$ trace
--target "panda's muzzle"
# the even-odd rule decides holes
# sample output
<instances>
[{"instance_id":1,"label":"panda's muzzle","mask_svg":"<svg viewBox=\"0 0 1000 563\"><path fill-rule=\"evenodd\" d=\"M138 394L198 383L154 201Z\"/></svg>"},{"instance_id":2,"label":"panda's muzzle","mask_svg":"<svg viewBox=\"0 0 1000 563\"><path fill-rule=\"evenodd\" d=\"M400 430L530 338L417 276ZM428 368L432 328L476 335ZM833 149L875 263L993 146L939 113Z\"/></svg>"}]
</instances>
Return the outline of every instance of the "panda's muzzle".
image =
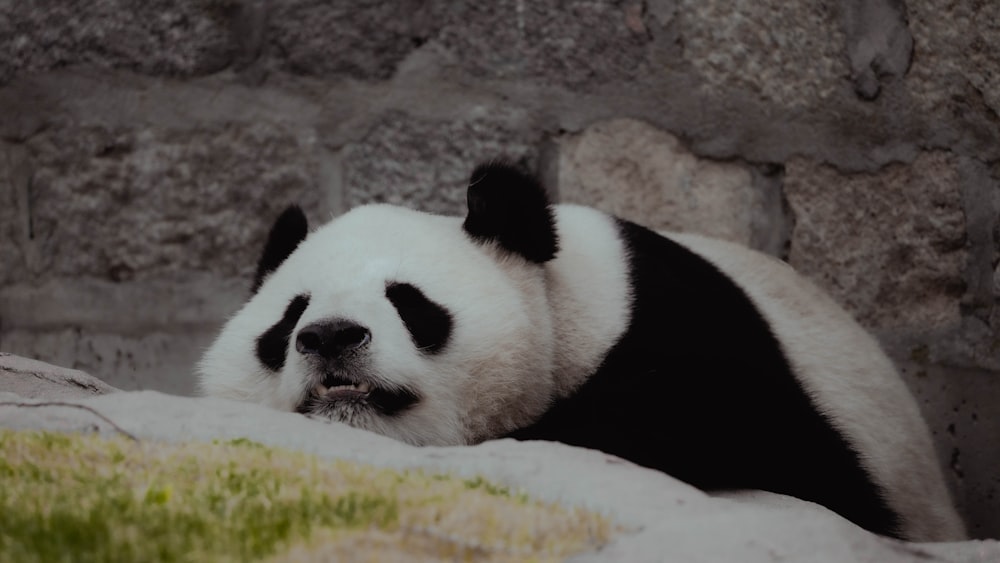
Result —
<instances>
[{"instance_id":1,"label":"panda's muzzle","mask_svg":"<svg viewBox=\"0 0 1000 563\"><path fill-rule=\"evenodd\" d=\"M321 412L345 404L371 405L385 414L394 414L416 403L420 399L415 393L405 388L391 390L380 387L358 365L372 339L372 334L368 329L352 321L343 319L331 319L312 323L299 330L295 340L296 351L308 358L321 380L315 383L297 410L304 413Z\"/></svg>"}]
</instances>

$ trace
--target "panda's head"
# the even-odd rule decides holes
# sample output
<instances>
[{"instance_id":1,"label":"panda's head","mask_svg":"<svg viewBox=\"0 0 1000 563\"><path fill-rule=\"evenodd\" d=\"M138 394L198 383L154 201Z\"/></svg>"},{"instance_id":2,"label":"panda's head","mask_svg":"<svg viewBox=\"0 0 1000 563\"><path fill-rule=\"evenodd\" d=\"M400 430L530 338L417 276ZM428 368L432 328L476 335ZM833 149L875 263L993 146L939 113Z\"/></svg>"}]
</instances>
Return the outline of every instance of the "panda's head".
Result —
<instances>
[{"instance_id":1,"label":"panda's head","mask_svg":"<svg viewBox=\"0 0 1000 563\"><path fill-rule=\"evenodd\" d=\"M553 342L543 263L553 258L558 248L554 219L544 191L535 180L506 165L494 163L477 167L470 180L467 218L437 216L389 205L372 205L356 208L309 234L303 211L292 206L273 226L254 281L252 298L229 320L198 366L202 394L254 402L342 422L416 444L465 444L500 435L541 415L552 397Z\"/></svg>"}]
</instances>

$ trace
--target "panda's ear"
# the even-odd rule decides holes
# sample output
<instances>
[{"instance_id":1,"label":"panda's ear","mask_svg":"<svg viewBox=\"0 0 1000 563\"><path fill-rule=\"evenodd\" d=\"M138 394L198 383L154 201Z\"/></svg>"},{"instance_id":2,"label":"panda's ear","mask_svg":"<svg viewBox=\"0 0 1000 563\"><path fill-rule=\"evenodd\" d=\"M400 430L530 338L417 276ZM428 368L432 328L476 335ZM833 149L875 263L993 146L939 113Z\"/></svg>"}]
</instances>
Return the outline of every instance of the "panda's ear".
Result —
<instances>
[{"instance_id":1,"label":"panda's ear","mask_svg":"<svg viewBox=\"0 0 1000 563\"><path fill-rule=\"evenodd\" d=\"M262 255L259 261L257 270L251 290L251 294L256 293L266 276L278 268L306 237L308 232L308 225L307 220L301 208L296 205L290 205L277 219L271 229Z\"/></svg>"},{"instance_id":2,"label":"panda's ear","mask_svg":"<svg viewBox=\"0 0 1000 563\"><path fill-rule=\"evenodd\" d=\"M467 194L468 212L463 228L474 239L481 242L494 242L507 251L517 254L532 262L543 263L553 258L559 249L554 216L544 189L536 179L508 163L495 161L477 166L471 176Z\"/></svg>"}]
</instances>

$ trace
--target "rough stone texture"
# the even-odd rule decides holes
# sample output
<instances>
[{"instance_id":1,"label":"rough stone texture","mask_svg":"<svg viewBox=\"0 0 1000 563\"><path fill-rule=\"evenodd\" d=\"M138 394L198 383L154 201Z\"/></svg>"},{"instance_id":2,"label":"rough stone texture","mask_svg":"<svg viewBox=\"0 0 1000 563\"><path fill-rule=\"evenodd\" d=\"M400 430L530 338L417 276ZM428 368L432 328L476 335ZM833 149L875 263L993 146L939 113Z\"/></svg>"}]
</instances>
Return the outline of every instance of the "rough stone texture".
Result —
<instances>
[{"instance_id":1,"label":"rough stone texture","mask_svg":"<svg viewBox=\"0 0 1000 563\"><path fill-rule=\"evenodd\" d=\"M333 3L321 0L287 0L271 4L267 25L273 56L279 59L281 65L294 72L313 75L343 74L360 78L388 78L395 70L396 65L410 52L426 41L437 21L429 16L425 0L401 0L389 2L367 0L344 3Z\"/></svg>"},{"instance_id":2,"label":"rough stone texture","mask_svg":"<svg viewBox=\"0 0 1000 563\"><path fill-rule=\"evenodd\" d=\"M604 513L626 529L623 534L599 552L581 555L580 561L629 560L772 562L778 560L813 562L844 561L877 561L889 563L913 561L941 562L988 561L1000 557L1000 541L911 544L873 536L817 505L774 494L740 491L713 498L670 477L598 452L543 442L494 441L472 447L414 447L337 423L324 423L292 413L277 412L260 406L222 400L173 397L153 392L120 392L113 395L66 401L86 408L66 406L31 407L8 404L30 405L39 402L10 392L12 384L0 379L0 428L112 433L124 431L144 442L210 441L244 438L266 445L303 451L327 459L341 459L393 468L415 468L467 477L480 475L509 488L567 506L581 506Z\"/></svg>"},{"instance_id":3,"label":"rough stone texture","mask_svg":"<svg viewBox=\"0 0 1000 563\"><path fill-rule=\"evenodd\" d=\"M462 69L475 76L493 79L514 78L530 78L545 84L559 84L575 87L591 88L604 83L634 79L649 67L646 57L650 37L643 21L643 2L602 0L580 1L547 0L530 2L483 2L464 0L460 2L435 2L435 16L444 22L435 38Z\"/></svg>"},{"instance_id":4,"label":"rough stone texture","mask_svg":"<svg viewBox=\"0 0 1000 563\"><path fill-rule=\"evenodd\" d=\"M834 96L844 76L848 74L843 54L844 34L837 21L832 4L821 0L809 0L802 2L786 2L782 0L741 0L737 1L713 0L679 0L677 9L678 23L684 34L684 58L704 80L703 93L709 95L734 87L744 89L749 93L786 106L810 105Z\"/></svg>"},{"instance_id":5,"label":"rough stone texture","mask_svg":"<svg viewBox=\"0 0 1000 563\"><path fill-rule=\"evenodd\" d=\"M796 222L792 232L790 263L800 271L818 281L867 326L880 329L918 329L954 327L961 321L959 300L965 290L963 276L967 258L965 223L955 158L947 153L926 153L909 166L893 165L876 174L841 175L831 167L797 159L787 163L784 186Z\"/></svg>"},{"instance_id":6,"label":"rough stone texture","mask_svg":"<svg viewBox=\"0 0 1000 563\"><path fill-rule=\"evenodd\" d=\"M381 202L414 207L427 211L457 215L465 214L465 191L474 163L502 157L535 169L538 160L537 133L519 123L517 117L487 116L450 122L416 119L401 113L390 113L358 143L347 148L345 158L345 193L348 207L374 202Z\"/></svg>"},{"instance_id":7,"label":"rough stone texture","mask_svg":"<svg viewBox=\"0 0 1000 563\"><path fill-rule=\"evenodd\" d=\"M0 185L6 189L0 189L0 242L0 263L7 266L0 269L0 285L9 283L19 274L12 265L25 263L22 247L11 243L17 240L22 240L27 237L30 231L30 222L24 190L15 190L9 179L13 178L17 172L12 161L17 160L24 160L13 155L13 150L0 141Z\"/></svg>"},{"instance_id":8,"label":"rough stone texture","mask_svg":"<svg viewBox=\"0 0 1000 563\"><path fill-rule=\"evenodd\" d=\"M319 201L308 150L292 134L266 125L241 123L209 129L177 130L119 129L100 127L70 127L46 131L27 142L29 175L28 204L32 210L30 231L17 242L32 249L23 253L28 259L21 269L10 268L7 275L20 271L29 275L27 282L45 277L90 276L118 281L176 276L180 272L209 270L223 276L250 275L268 225L252 218L276 217L285 204L297 202L315 209Z\"/></svg>"},{"instance_id":9,"label":"rough stone texture","mask_svg":"<svg viewBox=\"0 0 1000 563\"><path fill-rule=\"evenodd\" d=\"M997 47L1000 43L1000 4L988 1L951 2L947 0L919 0L907 2L910 29L913 29L915 57L907 80L921 106L927 110L961 111L969 106L986 105L992 111L991 120L996 127L1000 110L1000 60L997 56Z\"/></svg>"},{"instance_id":10,"label":"rough stone texture","mask_svg":"<svg viewBox=\"0 0 1000 563\"><path fill-rule=\"evenodd\" d=\"M230 63L231 54L227 8L235 0L195 0L184 2L165 0L134 1L130 0L95 0L84 2L68 2L64 0L0 0L0 53L0 84L7 82L17 73L42 71L73 64L88 63L125 68L148 74L197 75L220 70Z\"/></svg>"},{"instance_id":11,"label":"rough stone texture","mask_svg":"<svg viewBox=\"0 0 1000 563\"><path fill-rule=\"evenodd\" d=\"M564 201L593 206L655 229L696 232L751 245L755 242L754 217L770 211L763 209L765 198L753 185L751 171L737 164L702 161L686 150L676 138L645 123L636 120L622 119L594 124L582 132L561 141L559 160L559 198Z\"/></svg>"}]
</instances>

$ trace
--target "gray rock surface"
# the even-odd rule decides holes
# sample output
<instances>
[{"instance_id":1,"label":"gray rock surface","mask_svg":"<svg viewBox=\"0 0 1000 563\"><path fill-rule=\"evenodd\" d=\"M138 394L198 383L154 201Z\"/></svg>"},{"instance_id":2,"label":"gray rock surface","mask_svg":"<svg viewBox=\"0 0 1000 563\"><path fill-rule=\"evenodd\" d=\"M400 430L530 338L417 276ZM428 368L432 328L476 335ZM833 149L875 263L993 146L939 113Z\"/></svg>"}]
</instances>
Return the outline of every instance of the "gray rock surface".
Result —
<instances>
[{"instance_id":1,"label":"gray rock surface","mask_svg":"<svg viewBox=\"0 0 1000 563\"><path fill-rule=\"evenodd\" d=\"M138 6L126 0L97 0L81 3L58 0L1 0L0 5L0 52L6 53L0 60L0 85L19 73L42 71L71 64L90 63L127 68L147 74L196 75L220 70L229 64L231 57L226 1L203 0L195 2L176 2L169 0L150 0Z\"/></svg>"},{"instance_id":2,"label":"gray rock surface","mask_svg":"<svg viewBox=\"0 0 1000 563\"><path fill-rule=\"evenodd\" d=\"M265 55L278 60L280 66L297 73L313 75L339 74L362 78L387 78L392 75L402 59L426 40L438 21L429 15L423 0L402 0L394 2L367 2L333 3L317 0L292 0L274 3L260 2L246 3L264 5L258 9L268 11L259 26L264 27L270 42ZM251 25L243 32L249 35L257 31Z\"/></svg>"},{"instance_id":3,"label":"gray rock surface","mask_svg":"<svg viewBox=\"0 0 1000 563\"><path fill-rule=\"evenodd\" d=\"M695 232L725 239L751 246L761 238L754 230L757 217L766 216L771 209L765 209L766 196L753 184L752 172L746 167L731 163L719 163L701 160L686 150L677 138L638 120L620 119L596 123L580 133L561 140L559 148L558 183L560 201L589 205L659 230Z\"/></svg>"},{"instance_id":4,"label":"gray rock surface","mask_svg":"<svg viewBox=\"0 0 1000 563\"><path fill-rule=\"evenodd\" d=\"M78 399L116 392L117 389L82 371L67 369L43 362L0 352L0 391L23 398L53 400Z\"/></svg>"},{"instance_id":5,"label":"gray rock surface","mask_svg":"<svg viewBox=\"0 0 1000 563\"><path fill-rule=\"evenodd\" d=\"M875 537L817 505L767 493L741 492L713 498L665 475L598 452L545 442L494 441L471 447L414 447L337 423L326 423L253 405L216 399L174 397L154 392L119 392L90 398L58 396L63 402L80 405L84 408L61 405L30 407L63 392L61 388L42 392L31 399L18 392L26 389L8 377L0 377L0 428L113 433L123 431L141 440L173 442L245 438L264 444L303 451L328 459L344 459L393 468L416 468L471 477L479 474L509 487L550 501L602 511L628 530L599 552L577 556L578 561L633 560L772 562L779 559L809 562L854 561L907 562L917 559L930 562L986 561L1000 557L1000 541L975 541L940 544L911 544ZM79 374L33 363L31 370L45 372L44 378L76 387ZM24 361L5 356L3 366ZM38 377L21 371L21 377Z\"/></svg>"},{"instance_id":6,"label":"gray rock surface","mask_svg":"<svg viewBox=\"0 0 1000 563\"><path fill-rule=\"evenodd\" d=\"M491 79L528 78L543 84L589 89L608 83L637 79L645 71L651 70L647 58L651 37L646 27L642 2L631 0L620 2L605 0L582 2L561 2L557 0L505 3L463 0L459 2L435 2L434 17L441 20L440 30L433 39L447 52L449 62L474 76Z\"/></svg>"},{"instance_id":7,"label":"gray rock surface","mask_svg":"<svg viewBox=\"0 0 1000 563\"><path fill-rule=\"evenodd\" d=\"M926 330L955 327L962 319L959 304L964 291L964 271L967 258L965 223L956 160L952 155L942 152L924 154L911 164L886 167L876 174L842 175L830 167L796 159L786 165L784 187L794 219L789 262L799 271L816 280L866 325L872 328Z\"/></svg>"},{"instance_id":8,"label":"gray rock surface","mask_svg":"<svg viewBox=\"0 0 1000 563\"><path fill-rule=\"evenodd\" d=\"M727 2L723 0L685 0L678 2L678 24L684 36L684 59L703 77L702 95L713 95L721 90L737 88L785 106L813 105L833 97L842 86L841 77L847 74L843 55L844 35L834 16L834 8L830 3L814 0L793 3L776 0Z\"/></svg>"},{"instance_id":9,"label":"gray rock surface","mask_svg":"<svg viewBox=\"0 0 1000 563\"><path fill-rule=\"evenodd\" d=\"M186 129L123 129L98 126L54 128L32 138L26 145L32 173L30 183L31 226L20 244L32 247L26 272L32 282L42 277L89 276L117 282L174 277L180 272L211 271L224 276L250 275L256 252L247 251L262 247L268 224L251 218L277 216L283 206L296 201L314 210L320 197L315 188L315 163L310 161L310 150L291 133L268 123L243 123ZM194 217L185 210L196 207L202 210Z\"/></svg>"},{"instance_id":10,"label":"gray rock surface","mask_svg":"<svg viewBox=\"0 0 1000 563\"><path fill-rule=\"evenodd\" d=\"M471 170L470 164L497 158L503 158L536 168L538 159L538 133L525 125L524 119L516 115L484 115L443 123L437 120L419 119L400 113L389 113L357 143L348 146L344 157L345 195L348 208L367 203L379 202L407 206L438 213L459 215L465 212L465 192Z\"/></svg>"}]
</instances>

